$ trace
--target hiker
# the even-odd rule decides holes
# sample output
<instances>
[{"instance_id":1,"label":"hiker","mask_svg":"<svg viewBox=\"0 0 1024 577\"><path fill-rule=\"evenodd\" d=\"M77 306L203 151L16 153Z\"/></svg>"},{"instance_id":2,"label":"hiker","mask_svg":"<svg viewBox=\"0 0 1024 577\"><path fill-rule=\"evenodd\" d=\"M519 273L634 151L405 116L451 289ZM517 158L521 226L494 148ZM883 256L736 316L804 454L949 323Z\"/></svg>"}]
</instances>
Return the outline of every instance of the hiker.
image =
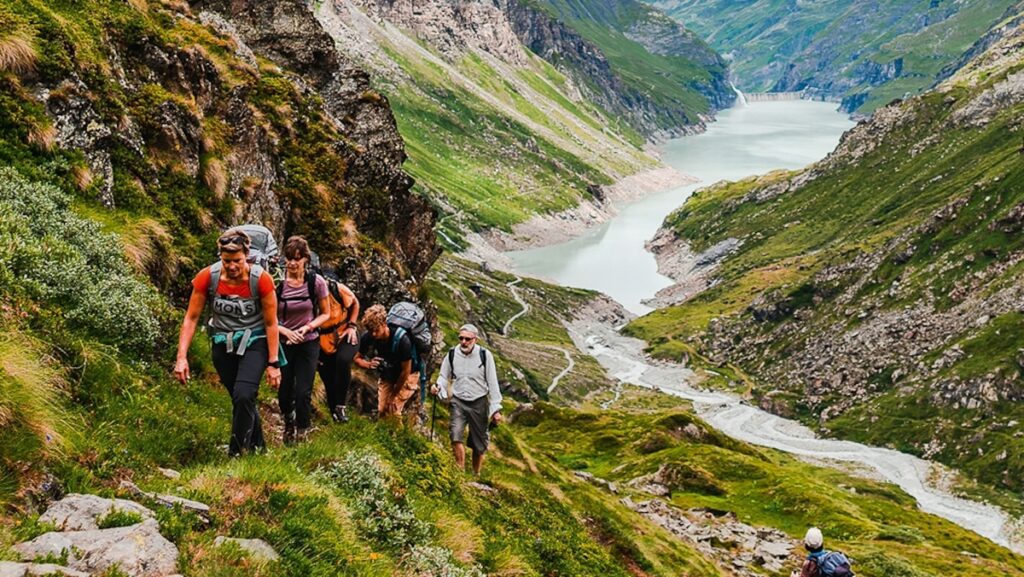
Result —
<instances>
[{"instance_id":1,"label":"hiker","mask_svg":"<svg viewBox=\"0 0 1024 577\"><path fill-rule=\"evenodd\" d=\"M383 418L391 415L400 416L406 403L416 394L419 387L419 371L413 371L413 343L407 331L398 332L398 327L387 323L387 313L382 305L376 304L366 310L361 321L366 331L360 339L359 349L354 359L355 364L363 369L377 370L379 375L378 386L378 416Z\"/></svg>"},{"instance_id":2,"label":"hiker","mask_svg":"<svg viewBox=\"0 0 1024 577\"><path fill-rule=\"evenodd\" d=\"M808 551L808 555L803 564L800 571L792 571L790 577L853 577L850 562L844 554L836 551L830 552L823 548L823 536L821 530L815 527L810 527L806 533L804 540L804 547Z\"/></svg>"},{"instance_id":3,"label":"hiker","mask_svg":"<svg viewBox=\"0 0 1024 577\"><path fill-rule=\"evenodd\" d=\"M472 468L474 475L479 476L489 441L489 424L496 426L502 422L501 407L502 396L499 389L493 355L477 342L479 332L475 326L467 323L459 329L459 345L451 349L442 362L437 383L431 387L431 393L442 399L449 397L448 385L452 384L450 407L450 436L454 458L460 470L465 468L465 456L464 433L468 424L469 431L469 445L472 450Z\"/></svg>"},{"instance_id":4,"label":"hiker","mask_svg":"<svg viewBox=\"0 0 1024 577\"><path fill-rule=\"evenodd\" d=\"M329 317L328 289L326 280L307 267L310 260L310 250L307 242L302 236L291 236L284 246L285 278L277 287L278 329L284 342L284 353L289 362L282 370L282 379L278 394L279 405L284 421L283 442L287 444L306 440L311 424L311 403L313 384L319 358L320 349L319 328Z\"/></svg>"},{"instance_id":5,"label":"hiker","mask_svg":"<svg viewBox=\"0 0 1024 577\"><path fill-rule=\"evenodd\" d=\"M184 384L190 379L187 353L206 303L211 303L209 325L212 342L212 360L222 383L231 396L233 409L229 455L238 457L243 451L263 449L265 445L256 400L260 381L266 369L268 384L276 388L281 382L281 365L286 362L280 354L276 295L271 277L260 265L247 262L251 241L246 232L232 228L218 238L219 262L201 270L192 281L193 289L180 333L174 375Z\"/></svg>"},{"instance_id":6,"label":"hiker","mask_svg":"<svg viewBox=\"0 0 1024 577\"><path fill-rule=\"evenodd\" d=\"M327 280L328 294L328 319L320 328L320 358L318 371L325 388L328 409L334 422L345 422L349 420L347 409L350 395L352 378L351 367L358 348L359 341L356 326L360 311L360 303L352 290L328 273L324 275L333 277Z\"/></svg>"}]
</instances>

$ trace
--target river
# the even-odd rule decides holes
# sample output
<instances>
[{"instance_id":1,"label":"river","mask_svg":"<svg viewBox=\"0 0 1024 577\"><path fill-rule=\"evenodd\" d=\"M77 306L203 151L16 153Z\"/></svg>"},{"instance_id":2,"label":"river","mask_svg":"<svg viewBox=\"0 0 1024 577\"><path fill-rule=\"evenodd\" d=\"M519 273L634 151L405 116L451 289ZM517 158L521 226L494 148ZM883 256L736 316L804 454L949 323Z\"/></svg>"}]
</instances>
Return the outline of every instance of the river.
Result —
<instances>
[{"instance_id":1,"label":"river","mask_svg":"<svg viewBox=\"0 0 1024 577\"><path fill-rule=\"evenodd\" d=\"M669 166L700 179L699 183L658 193L621 206L615 218L568 242L550 246L506 253L518 273L549 280L562 285L593 289L607 294L633 313L643 314L652 310L641 302L651 297L659 290L672 284L671 280L658 273L653 255L645 250L644 243L652 238L666 216L681 205L694 190L724 179L733 180L782 168L800 168L821 159L835 147L842 133L854 124L831 103L796 100L779 102L759 102L722 111L704 134L672 140L664 145L662 159Z\"/></svg>"},{"instance_id":2,"label":"river","mask_svg":"<svg viewBox=\"0 0 1024 577\"><path fill-rule=\"evenodd\" d=\"M733 180L782 168L798 168L819 160L834 148L843 132L853 124L835 110L833 104L803 101L759 102L724 111L704 134L671 141L664 148L663 160L670 166L702 179L698 184L656 194L623 206L616 218L580 237L559 245L508 253L518 273L550 279L560 284L598 290L614 298L632 312L641 314L651 310L642 302L672 282L657 272L654 258L643 246L656 232L666 215L682 204L694 190L723 179ZM891 481L916 499L921 509L951 521L1018 552L1023 552L1018 523L996 507L963 499L933 485L936 478L950 472L928 461L896 451L831 439L821 439L803 425L769 414L726 393L700 390L693 372L681 365L651 361L643 352L644 342L620 335L614 327L581 317L568 328L579 349L595 357L611 376L620 382L656 389L693 402L696 411L711 425L737 439L757 445L771 447L815 462L856 464L854 472Z\"/></svg>"}]
</instances>

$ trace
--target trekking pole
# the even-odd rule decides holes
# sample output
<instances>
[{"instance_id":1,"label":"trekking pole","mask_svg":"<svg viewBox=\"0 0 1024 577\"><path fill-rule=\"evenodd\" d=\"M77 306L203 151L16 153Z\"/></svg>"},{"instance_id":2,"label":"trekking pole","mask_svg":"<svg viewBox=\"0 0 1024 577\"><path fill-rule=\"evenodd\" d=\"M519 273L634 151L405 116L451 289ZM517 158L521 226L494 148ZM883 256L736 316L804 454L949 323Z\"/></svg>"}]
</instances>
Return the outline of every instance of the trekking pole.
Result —
<instances>
[{"instance_id":1,"label":"trekking pole","mask_svg":"<svg viewBox=\"0 0 1024 577\"><path fill-rule=\"evenodd\" d=\"M436 410L437 396L434 394L432 404L431 419L430 434L429 438L431 442L433 441L434 427L436 416Z\"/></svg>"}]
</instances>

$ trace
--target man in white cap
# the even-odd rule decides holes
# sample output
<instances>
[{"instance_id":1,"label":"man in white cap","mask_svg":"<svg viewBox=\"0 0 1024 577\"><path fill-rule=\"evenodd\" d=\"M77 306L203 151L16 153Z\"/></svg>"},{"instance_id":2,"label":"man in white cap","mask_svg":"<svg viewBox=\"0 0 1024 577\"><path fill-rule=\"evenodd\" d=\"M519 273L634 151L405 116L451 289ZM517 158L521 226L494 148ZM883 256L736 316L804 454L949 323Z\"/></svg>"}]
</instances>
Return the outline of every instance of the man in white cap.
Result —
<instances>
[{"instance_id":1,"label":"man in white cap","mask_svg":"<svg viewBox=\"0 0 1024 577\"><path fill-rule=\"evenodd\" d=\"M459 469L465 469L465 451L464 436L467 425L469 429L469 445L472 450L472 467L474 475L479 476L483 461L489 442L489 424L499 425L503 419L500 412L502 398L499 388L493 356L489 351L477 343L479 332L476 326L466 323L459 330L459 345L451 349L442 362L437 383L431 387L431 393L442 399L451 396L450 413L450 435L454 457Z\"/></svg>"},{"instance_id":2,"label":"man in white cap","mask_svg":"<svg viewBox=\"0 0 1024 577\"><path fill-rule=\"evenodd\" d=\"M823 536L821 530L815 527L810 527L806 533L804 540L804 546L809 554L807 558L804 562L800 571L793 571L790 577L816 577L818 574L818 561L823 551Z\"/></svg>"}]
</instances>

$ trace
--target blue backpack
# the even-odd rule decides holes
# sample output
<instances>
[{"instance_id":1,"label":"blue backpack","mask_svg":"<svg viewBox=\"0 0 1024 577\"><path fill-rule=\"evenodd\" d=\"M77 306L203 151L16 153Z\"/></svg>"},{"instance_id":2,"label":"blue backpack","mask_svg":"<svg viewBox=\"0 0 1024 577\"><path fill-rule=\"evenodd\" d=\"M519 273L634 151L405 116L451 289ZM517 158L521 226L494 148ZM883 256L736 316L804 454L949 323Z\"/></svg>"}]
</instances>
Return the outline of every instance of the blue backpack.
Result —
<instances>
[{"instance_id":1,"label":"blue backpack","mask_svg":"<svg viewBox=\"0 0 1024 577\"><path fill-rule=\"evenodd\" d=\"M849 559L841 552L835 551L822 551L818 553L813 553L807 557L814 560L817 566L817 575L820 577L854 577Z\"/></svg>"}]
</instances>

